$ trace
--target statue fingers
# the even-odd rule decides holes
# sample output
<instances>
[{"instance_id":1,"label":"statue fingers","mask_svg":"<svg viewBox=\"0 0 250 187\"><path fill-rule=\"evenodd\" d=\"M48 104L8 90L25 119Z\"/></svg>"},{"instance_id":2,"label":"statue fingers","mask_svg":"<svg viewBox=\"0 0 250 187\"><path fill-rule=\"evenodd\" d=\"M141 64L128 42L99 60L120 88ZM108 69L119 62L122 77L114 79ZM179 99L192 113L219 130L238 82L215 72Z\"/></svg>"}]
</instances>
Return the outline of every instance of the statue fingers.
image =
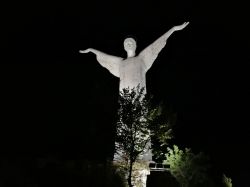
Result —
<instances>
[{"instance_id":1,"label":"statue fingers","mask_svg":"<svg viewBox=\"0 0 250 187\"><path fill-rule=\"evenodd\" d=\"M185 28L189 23L190 22L185 22L184 25Z\"/></svg>"},{"instance_id":2,"label":"statue fingers","mask_svg":"<svg viewBox=\"0 0 250 187\"><path fill-rule=\"evenodd\" d=\"M89 51L89 49L85 49L87 50L81 50L78 52L83 53L88 53Z\"/></svg>"}]
</instances>

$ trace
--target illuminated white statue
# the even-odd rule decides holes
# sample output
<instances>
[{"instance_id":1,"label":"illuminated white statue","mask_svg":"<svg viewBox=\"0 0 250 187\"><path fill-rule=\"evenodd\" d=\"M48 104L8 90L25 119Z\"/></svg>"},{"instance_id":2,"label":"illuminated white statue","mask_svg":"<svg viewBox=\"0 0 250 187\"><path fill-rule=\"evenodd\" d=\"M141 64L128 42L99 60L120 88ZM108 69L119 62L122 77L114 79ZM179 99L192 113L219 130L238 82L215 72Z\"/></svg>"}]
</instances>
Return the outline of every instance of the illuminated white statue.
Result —
<instances>
[{"instance_id":1,"label":"illuminated white statue","mask_svg":"<svg viewBox=\"0 0 250 187\"><path fill-rule=\"evenodd\" d=\"M120 84L119 88L121 92L125 88L131 89L137 87L139 84L141 88L146 86L146 73L150 68L160 52L166 44L167 40L173 32L181 30L187 26L190 22L186 22L181 25L172 27L172 28L147 47L137 56L135 56L136 46L136 41L132 38L128 38L124 40L124 48L127 53L127 58L125 59L107 54L102 52L95 49L90 48L85 50L80 50L79 53L86 53L91 52L95 54L99 63L104 67L108 69L112 74L120 79ZM145 90L146 93L146 88Z\"/></svg>"}]
</instances>

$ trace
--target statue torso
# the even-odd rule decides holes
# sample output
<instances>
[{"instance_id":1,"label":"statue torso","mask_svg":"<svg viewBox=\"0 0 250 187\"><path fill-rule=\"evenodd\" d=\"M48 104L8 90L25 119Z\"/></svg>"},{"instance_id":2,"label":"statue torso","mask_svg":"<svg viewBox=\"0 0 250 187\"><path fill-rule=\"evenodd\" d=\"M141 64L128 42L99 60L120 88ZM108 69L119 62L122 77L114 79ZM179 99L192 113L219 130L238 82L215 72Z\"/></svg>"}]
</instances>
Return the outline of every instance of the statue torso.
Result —
<instances>
[{"instance_id":1,"label":"statue torso","mask_svg":"<svg viewBox=\"0 0 250 187\"><path fill-rule=\"evenodd\" d=\"M140 87L146 87L146 74L145 65L142 59L137 56L135 57L131 57L123 60L120 65L119 67L120 81L120 90L122 90L124 88L133 88L138 86L139 83L140 85Z\"/></svg>"}]
</instances>

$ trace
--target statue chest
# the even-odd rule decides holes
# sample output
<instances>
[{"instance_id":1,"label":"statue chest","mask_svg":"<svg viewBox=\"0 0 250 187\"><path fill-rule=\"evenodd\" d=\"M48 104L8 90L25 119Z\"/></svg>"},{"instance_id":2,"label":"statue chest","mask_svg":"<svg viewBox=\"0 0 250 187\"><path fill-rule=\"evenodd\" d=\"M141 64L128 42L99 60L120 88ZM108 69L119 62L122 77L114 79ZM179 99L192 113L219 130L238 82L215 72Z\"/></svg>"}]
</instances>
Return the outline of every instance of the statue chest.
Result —
<instances>
[{"instance_id":1,"label":"statue chest","mask_svg":"<svg viewBox=\"0 0 250 187\"><path fill-rule=\"evenodd\" d=\"M144 63L141 59L137 57L132 57L134 58L129 58L125 60L121 63L119 71L120 71L120 78L123 79L136 79L141 78L145 76L145 67Z\"/></svg>"}]
</instances>

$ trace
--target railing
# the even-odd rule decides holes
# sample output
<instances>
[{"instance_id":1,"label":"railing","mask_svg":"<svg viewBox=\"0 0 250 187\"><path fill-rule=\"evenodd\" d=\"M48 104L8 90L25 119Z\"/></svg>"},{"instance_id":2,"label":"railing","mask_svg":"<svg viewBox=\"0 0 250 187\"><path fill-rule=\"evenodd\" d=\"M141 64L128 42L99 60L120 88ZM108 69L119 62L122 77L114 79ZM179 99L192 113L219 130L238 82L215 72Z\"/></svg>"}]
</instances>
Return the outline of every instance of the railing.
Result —
<instances>
[{"instance_id":1,"label":"railing","mask_svg":"<svg viewBox=\"0 0 250 187\"><path fill-rule=\"evenodd\" d=\"M169 165L164 164L160 163L154 163L153 162L149 163L150 172L151 171L168 171L169 169Z\"/></svg>"}]
</instances>

